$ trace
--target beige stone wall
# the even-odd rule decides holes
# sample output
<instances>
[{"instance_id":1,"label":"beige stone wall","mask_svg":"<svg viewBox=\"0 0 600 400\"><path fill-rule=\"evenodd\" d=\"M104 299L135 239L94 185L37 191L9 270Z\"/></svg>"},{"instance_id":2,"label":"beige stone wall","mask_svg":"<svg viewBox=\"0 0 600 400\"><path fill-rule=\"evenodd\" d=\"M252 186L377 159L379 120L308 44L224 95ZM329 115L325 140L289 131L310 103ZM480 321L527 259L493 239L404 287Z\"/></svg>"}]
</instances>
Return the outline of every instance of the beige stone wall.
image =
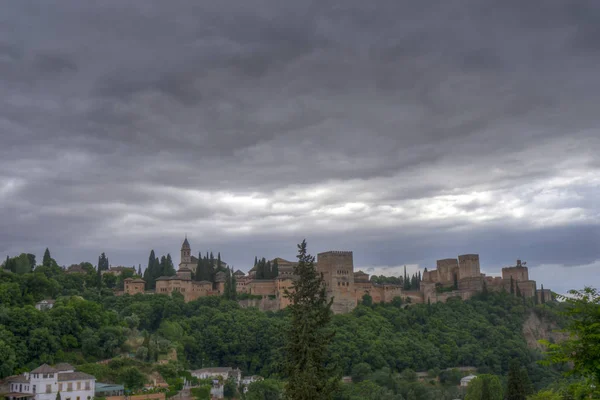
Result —
<instances>
[{"instance_id":1,"label":"beige stone wall","mask_svg":"<svg viewBox=\"0 0 600 400\"><path fill-rule=\"evenodd\" d=\"M542 291L544 294L544 298L545 302L551 301L552 299L552 293L550 289L543 289L543 292L540 288L540 290L537 290L538 303L541 303L542 301L541 296L542 298Z\"/></svg>"},{"instance_id":2,"label":"beige stone wall","mask_svg":"<svg viewBox=\"0 0 600 400\"><path fill-rule=\"evenodd\" d=\"M525 281L529 281L528 271L528 267L519 266L514 267L510 267L502 268L502 275L503 279L510 280L511 276L514 281L524 282Z\"/></svg>"},{"instance_id":3,"label":"beige stone wall","mask_svg":"<svg viewBox=\"0 0 600 400\"><path fill-rule=\"evenodd\" d=\"M422 280L426 282L439 282L439 275L437 270L432 270L428 271L424 271L422 276Z\"/></svg>"},{"instance_id":4,"label":"beige stone wall","mask_svg":"<svg viewBox=\"0 0 600 400\"><path fill-rule=\"evenodd\" d=\"M517 285L522 296L526 298L533 298L536 294L536 282L531 280L529 281L522 281L524 282L519 281L515 284Z\"/></svg>"},{"instance_id":5,"label":"beige stone wall","mask_svg":"<svg viewBox=\"0 0 600 400\"><path fill-rule=\"evenodd\" d=\"M291 302L285 295L285 291L293 292L293 280L290 278L284 277L286 278L280 278L276 280L276 289L277 293L276 296L279 301L279 305L280 309L286 308Z\"/></svg>"},{"instance_id":6,"label":"beige stone wall","mask_svg":"<svg viewBox=\"0 0 600 400\"><path fill-rule=\"evenodd\" d=\"M478 277L472 277L460 279L458 282L458 288L459 290L463 290L479 292L483 290L483 284L484 278L480 276Z\"/></svg>"},{"instance_id":7,"label":"beige stone wall","mask_svg":"<svg viewBox=\"0 0 600 400\"><path fill-rule=\"evenodd\" d=\"M437 260L436 264L437 268L438 278L437 282L438 282L445 286L452 285L454 284L454 278L455 274L458 278L459 269L459 265L457 259L452 258L448 259Z\"/></svg>"},{"instance_id":8,"label":"beige stone wall","mask_svg":"<svg viewBox=\"0 0 600 400\"><path fill-rule=\"evenodd\" d=\"M248 293L255 295L260 295L264 296L275 295L277 294L276 284L276 280L254 280L249 283L249 289Z\"/></svg>"},{"instance_id":9,"label":"beige stone wall","mask_svg":"<svg viewBox=\"0 0 600 400\"><path fill-rule=\"evenodd\" d=\"M138 283L130 283L126 281L124 287L124 292L128 294L133 295L139 293L144 293L145 289L145 284L140 282Z\"/></svg>"},{"instance_id":10,"label":"beige stone wall","mask_svg":"<svg viewBox=\"0 0 600 400\"><path fill-rule=\"evenodd\" d=\"M402 297L404 301L407 301L408 298L412 304L420 304L424 303L423 294L419 291L404 291Z\"/></svg>"}]
</instances>

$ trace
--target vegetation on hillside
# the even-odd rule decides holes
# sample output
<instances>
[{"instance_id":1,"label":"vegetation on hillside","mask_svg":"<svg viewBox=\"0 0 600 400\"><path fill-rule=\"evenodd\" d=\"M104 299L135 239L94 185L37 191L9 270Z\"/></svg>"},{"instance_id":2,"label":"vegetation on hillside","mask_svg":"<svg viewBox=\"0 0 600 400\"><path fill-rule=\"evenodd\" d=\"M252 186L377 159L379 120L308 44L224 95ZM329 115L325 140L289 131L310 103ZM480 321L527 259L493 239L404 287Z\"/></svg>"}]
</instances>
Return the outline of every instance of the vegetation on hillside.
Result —
<instances>
[{"instance_id":1,"label":"vegetation on hillside","mask_svg":"<svg viewBox=\"0 0 600 400\"><path fill-rule=\"evenodd\" d=\"M140 382L130 368L146 372L157 369L149 365L176 352L177 360L170 363L174 371L213 366L239 367L246 375L258 374L271 379L255 388L271 393L281 389L280 380L286 380L285 357L286 332L293 320L292 310L261 312L255 308L242 309L237 302L221 297L206 297L185 304L181 295L156 295L115 296L104 281L98 288L97 271L90 265L86 265L85 272L68 274L51 259L31 270L30 258L25 253L20 262L30 267L8 265L12 272L0 270L0 378L32 369L42 363L70 362L91 373L98 374L102 380L119 382L137 388ZM564 346L593 346L596 332L585 335L587 327L598 321L598 295L590 293L585 304L575 303L568 316L557 313L565 306L555 303L535 305L508 293L484 293L468 301L454 298L445 303L406 306L398 301L387 304L360 304L352 313L332 316L329 325L335 333L325 355L340 375L353 376L353 383L342 385L335 395L338 400L365 398L402 399L457 398L456 385L462 374L451 369L460 366L477 367L478 373L500 376L503 390L507 390L507 373L512 361L528 372L534 390L546 389L562 393L582 391L582 378L596 379L591 372L598 358L574 360L555 358L571 347L551 347L553 361L576 361L578 376L561 379L561 372L568 370L568 365L550 366L539 365L544 355L528 347L522 333L523 320L532 312L563 324L569 323L579 341L570 341ZM50 298L57 300L52 310L40 311L33 307L37 301ZM410 371L430 371L431 378L418 383ZM118 356L121 364L94 364Z\"/></svg>"}]
</instances>

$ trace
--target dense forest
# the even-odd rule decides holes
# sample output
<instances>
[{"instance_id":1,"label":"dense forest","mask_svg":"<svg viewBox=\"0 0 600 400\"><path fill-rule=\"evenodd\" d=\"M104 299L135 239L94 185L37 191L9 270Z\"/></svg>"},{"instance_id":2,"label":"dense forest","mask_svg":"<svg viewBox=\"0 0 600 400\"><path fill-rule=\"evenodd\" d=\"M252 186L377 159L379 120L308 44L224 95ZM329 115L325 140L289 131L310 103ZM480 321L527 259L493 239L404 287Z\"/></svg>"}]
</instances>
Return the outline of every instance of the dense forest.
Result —
<instances>
[{"instance_id":1,"label":"dense forest","mask_svg":"<svg viewBox=\"0 0 600 400\"><path fill-rule=\"evenodd\" d=\"M0 270L0 378L32 369L42 363L71 362L103 379L139 386L144 381L132 370L144 370L138 366L170 357L177 370L217 366L239 367L245 374L257 374L272 380L285 379L283 364L284 331L290 320L289 311L263 312L253 308L244 309L236 302L223 297L209 297L186 303L180 295L153 295L117 296L103 284L98 285L96 272L92 269L84 273L67 273L53 261L33 268L18 267L14 272ZM405 305L399 300L389 304L372 304L366 299L352 313L334 316L331 323L335 333L328 357L342 375L353 377L353 384L344 386L339 393L339 399L371 398L412 399L446 398L454 398L457 380L463 376L452 368L464 366L476 367L479 373L506 376L511 362L515 360L524 367L534 389L539 390L556 381L562 373L556 367L540 365L541 352L529 349L522 333L523 322L532 313L561 322L556 312L558 304L533 305L508 293L490 293L465 301L454 299L442 304ZM452 384L447 390L440 386L419 384L414 371L427 371L431 378ZM57 299L52 309L40 312L33 305L43 299ZM112 368L93 363L120 355L129 357L129 361L113 361Z\"/></svg>"}]
</instances>

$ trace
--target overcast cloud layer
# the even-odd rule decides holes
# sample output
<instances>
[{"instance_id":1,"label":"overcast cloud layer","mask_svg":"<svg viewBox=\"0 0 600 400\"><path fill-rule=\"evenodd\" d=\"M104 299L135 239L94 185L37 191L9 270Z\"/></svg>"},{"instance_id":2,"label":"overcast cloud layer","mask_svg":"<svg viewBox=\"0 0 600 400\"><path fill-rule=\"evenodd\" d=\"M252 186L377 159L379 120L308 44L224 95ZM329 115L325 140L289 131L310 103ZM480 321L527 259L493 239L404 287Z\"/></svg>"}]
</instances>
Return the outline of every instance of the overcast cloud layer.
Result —
<instances>
[{"instance_id":1,"label":"overcast cloud layer","mask_svg":"<svg viewBox=\"0 0 600 400\"><path fill-rule=\"evenodd\" d=\"M186 232L195 251L221 251L224 260L245 271L256 256L294 258L296 243L307 237L312 253L331 249L354 250L356 268L393 274L401 264L432 268L436 259L479 252L483 270L492 273L520 258L528 262L531 277L558 291L600 284L600 5L598 1L528 0L387 1L283 1L279 0L157 1L21 1L1 2L0 31L0 254L41 253L48 246L61 265L96 259L105 250L113 265L145 264L150 249L172 254L178 263L180 245Z\"/></svg>"}]
</instances>

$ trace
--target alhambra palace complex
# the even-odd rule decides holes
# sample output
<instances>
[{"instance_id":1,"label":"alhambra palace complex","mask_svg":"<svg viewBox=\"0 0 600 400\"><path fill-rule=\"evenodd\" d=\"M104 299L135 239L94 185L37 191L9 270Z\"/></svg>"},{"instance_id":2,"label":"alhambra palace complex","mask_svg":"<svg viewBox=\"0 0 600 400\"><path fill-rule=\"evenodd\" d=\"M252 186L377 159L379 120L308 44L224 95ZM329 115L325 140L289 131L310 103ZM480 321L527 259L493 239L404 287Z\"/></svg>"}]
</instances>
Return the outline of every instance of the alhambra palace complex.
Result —
<instances>
[{"instance_id":1,"label":"alhambra palace complex","mask_svg":"<svg viewBox=\"0 0 600 400\"><path fill-rule=\"evenodd\" d=\"M419 291L406 291L398 284L374 284L369 279L369 275L361 271L354 272L353 255L352 251L330 251L317 254L316 269L323 274L328 296L334 298L332 308L335 313L346 313L354 309L365 294L369 294L375 302L390 302L397 297L410 303L443 302L452 297L459 297L465 300L482 290L497 291L510 291L511 285L525 298L551 299L552 295L550 289L538 290L535 281L529 279L528 268L518 261L516 266L502 268L502 277L490 277L480 272L479 254L460 255L456 258L437 260L437 270L424 271ZM237 280L237 293L246 293L254 295L252 300L241 300L242 306L256 306L264 310L275 310L287 307L289 301L284 295L285 288L290 289L294 281L293 268L296 263L278 258L279 274L275 279L255 279L256 271L252 268L247 275L239 270L234 273ZM155 293L161 294L182 293L186 302L205 296L220 295L224 292L225 280L225 272L217 272L214 282L192 280L192 273L196 270L197 259L191 255L191 248L186 237L181 249L181 260L176 276L157 278ZM145 280L128 278L125 282L125 294L145 293Z\"/></svg>"}]
</instances>

